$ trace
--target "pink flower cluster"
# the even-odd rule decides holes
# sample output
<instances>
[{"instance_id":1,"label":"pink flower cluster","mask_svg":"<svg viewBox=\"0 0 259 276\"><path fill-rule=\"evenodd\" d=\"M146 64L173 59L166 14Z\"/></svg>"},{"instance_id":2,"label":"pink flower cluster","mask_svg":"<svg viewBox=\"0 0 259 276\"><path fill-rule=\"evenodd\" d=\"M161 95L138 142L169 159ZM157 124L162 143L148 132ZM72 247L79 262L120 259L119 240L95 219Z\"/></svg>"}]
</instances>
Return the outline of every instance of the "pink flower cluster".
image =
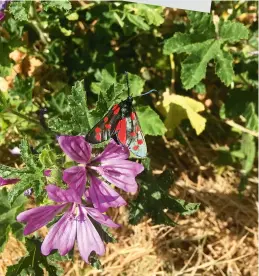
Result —
<instances>
[{"instance_id":1,"label":"pink flower cluster","mask_svg":"<svg viewBox=\"0 0 259 276\"><path fill-rule=\"evenodd\" d=\"M68 189L64 190L57 186L51 184L46 186L47 193L49 198L57 204L37 207L20 213L17 217L18 222L27 223L23 233L26 235L30 234L47 224L58 214L62 213L61 217L50 229L42 245L41 250L43 255L48 255L52 250L57 249L61 255L67 254L73 247L76 239L78 245L79 251L84 261L89 262L89 256L93 251L99 255L103 255L105 251L104 244L95 227L96 224L116 228L120 226L113 222L105 213L109 207L118 207L126 204L126 201L108 184L112 184L121 189L127 192L137 192L137 186L135 177L142 172L144 168L141 164L127 160L129 156L129 149L117 144L112 139L103 152L91 159L92 148L90 144L86 142L84 138L80 136L59 136L58 141L61 148L68 157L77 163L77 165L64 170L63 173L63 181L68 185ZM10 183L1 184L3 185L17 183L17 179ZM3 183L8 180L2 180Z\"/></svg>"}]
</instances>

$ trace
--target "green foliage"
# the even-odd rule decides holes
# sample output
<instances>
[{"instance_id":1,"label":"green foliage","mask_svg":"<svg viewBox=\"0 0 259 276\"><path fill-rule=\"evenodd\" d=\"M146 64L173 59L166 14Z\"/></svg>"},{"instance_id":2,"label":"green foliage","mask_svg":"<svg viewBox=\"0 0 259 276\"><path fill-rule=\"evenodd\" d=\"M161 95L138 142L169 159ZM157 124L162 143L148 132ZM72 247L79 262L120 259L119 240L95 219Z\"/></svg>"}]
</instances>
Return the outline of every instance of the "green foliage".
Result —
<instances>
[{"instance_id":1,"label":"green foliage","mask_svg":"<svg viewBox=\"0 0 259 276\"><path fill-rule=\"evenodd\" d=\"M40 250L41 244L40 240L26 238L26 240L25 244L27 252L25 256L20 259L17 264L10 266L8 266L6 276L21 275L30 275L41 276L45 275L43 269L44 267L49 274L49 275L53 276L57 276L62 275L63 271L60 266L58 266L56 262L52 262L48 257L42 255Z\"/></svg>"},{"instance_id":2,"label":"green foliage","mask_svg":"<svg viewBox=\"0 0 259 276\"><path fill-rule=\"evenodd\" d=\"M176 212L182 215L189 215L195 213L199 207L199 203L187 203L183 200L179 200L168 194L168 190L174 184L173 175L168 171L166 171L158 177L154 177L150 171L149 172L143 173L139 180L140 186L140 190L138 196L135 200L130 203L130 212L129 221L131 224L135 224L139 223L142 218L147 215L152 218L154 224L161 224L176 225L164 210L168 210L167 212L171 214Z\"/></svg>"},{"instance_id":3,"label":"green foliage","mask_svg":"<svg viewBox=\"0 0 259 276\"><path fill-rule=\"evenodd\" d=\"M45 147L47 148L44 148L39 156L39 160L44 168L49 168L55 165L56 165L57 160L57 156L53 150L49 147Z\"/></svg>"},{"instance_id":4,"label":"green foliage","mask_svg":"<svg viewBox=\"0 0 259 276\"><path fill-rule=\"evenodd\" d=\"M51 129L59 133L65 134L69 134L74 133L79 134L86 133L89 128L89 122L88 115L89 113L86 100L86 93L84 87L83 81L77 81L72 88L71 93L68 97L68 104L69 108L65 118L61 120L59 117L55 118L55 117L49 120L49 125Z\"/></svg>"},{"instance_id":5,"label":"green foliage","mask_svg":"<svg viewBox=\"0 0 259 276\"><path fill-rule=\"evenodd\" d=\"M0 226L1 224L0 231L0 251L2 251L9 237L9 233L12 232L12 233L17 239L21 240L23 237L22 233L23 229L23 225L17 222L16 219L17 214L22 210L23 210L25 202L26 202L26 197L22 195L16 200L15 204L11 205L9 201L8 194L8 189L4 188L0 190Z\"/></svg>"},{"instance_id":6,"label":"green foliage","mask_svg":"<svg viewBox=\"0 0 259 276\"><path fill-rule=\"evenodd\" d=\"M140 123L143 133L145 133L147 135L151 135L155 136L160 135L164 135L166 131L166 129L163 123L156 112L148 106L137 106L136 110L137 112Z\"/></svg>"},{"instance_id":7,"label":"green foliage","mask_svg":"<svg viewBox=\"0 0 259 276\"><path fill-rule=\"evenodd\" d=\"M21 0L17 1L12 1L9 6L9 9L10 13L14 16L15 20L22 21L28 21L28 17L29 11L31 5L31 1L29 0Z\"/></svg>"},{"instance_id":8,"label":"green foliage","mask_svg":"<svg viewBox=\"0 0 259 276\"><path fill-rule=\"evenodd\" d=\"M50 9L64 10L66 11L71 9L72 7L72 6L69 0L60 0L54 1L56 0L52 1L44 1L42 0L41 3L43 5L43 9L46 11L48 11Z\"/></svg>"},{"instance_id":9,"label":"green foliage","mask_svg":"<svg viewBox=\"0 0 259 276\"><path fill-rule=\"evenodd\" d=\"M239 190L240 192L244 191L247 183L248 176L254 165L254 163L256 155L256 147L255 143L254 138L251 134L243 133L241 142L241 146L240 151L243 155L243 157L241 160L241 164L242 168L241 173L241 180L239 186Z\"/></svg>"},{"instance_id":10,"label":"green foliage","mask_svg":"<svg viewBox=\"0 0 259 276\"><path fill-rule=\"evenodd\" d=\"M16 76L14 81L14 85L13 89L10 90L10 94L14 96L17 96L22 100L26 101L26 104L30 104L29 103L32 99L32 94L35 83L33 78L29 77L25 79L23 79L19 76Z\"/></svg>"},{"instance_id":11,"label":"green foliage","mask_svg":"<svg viewBox=\"0 0 259 276\"><path fill-rule=\"evenodd\" d=\"M21 142L20 146L21 154L22 159L28 169L35 170L37 168L37 164L35 158L32 153L28 143L27 141L23 139Z\"/></svg>"},{"instance_id":12,"label":"green foliage","mask_svg":"<svg viewBox=\"0 0 259 276\"><path fill-rule=\"evenodd\" d=\"M2 165L0 167L0 176L4 178L18 178L21 180L17 184L13 185L12 189L10 189L8 193L8 197L10 204L13 204L22 193L29 188L33 188L37 201L41 201L43 198L45 193L44 188L44 181L43 168L40 163L36 159L36 157L32 154L27 141L23 139L20 146L21 152L21 157L26 166L25 168L19 170L14 168L9 167Z\"/></svg>"},{"instance_id":13,"label":"green foliage","mask_svg":"<svg viewBox=\"0 0 259 276\"><path fill-rule=\"evenodd\" d=\"M227 42L231 43L248 38L248 29L240 23L227 21L225 22L221 20L219 24L219 34L216 33L212 20L212 16L204 13L188 12L188 17L190 21L192 29L190 29L189 33L176 33L173 37L166 40L164 47L164 54L179 53L187 52L188 56L182 63L181 78L184 88L189 89L198 84L201 80L205 78L207 65L212 59L215 60L216 66L216 73L221 80L225 85L229 86L233 80L234 76L233 63L233 58L230 53L226 52L222 47Z\"/></svg>"},{"instance_id":14,"label":"green foliage","mask_svg":"<svg viewBox=\"0 0 259 276\"><path fill-rule=\"evenodd\" d=\"M26 169L22 169L14 168L0 164L0 176L4 178L16 178L22 174L26 173L29 171Z\"/></svg>"}]
</instances>

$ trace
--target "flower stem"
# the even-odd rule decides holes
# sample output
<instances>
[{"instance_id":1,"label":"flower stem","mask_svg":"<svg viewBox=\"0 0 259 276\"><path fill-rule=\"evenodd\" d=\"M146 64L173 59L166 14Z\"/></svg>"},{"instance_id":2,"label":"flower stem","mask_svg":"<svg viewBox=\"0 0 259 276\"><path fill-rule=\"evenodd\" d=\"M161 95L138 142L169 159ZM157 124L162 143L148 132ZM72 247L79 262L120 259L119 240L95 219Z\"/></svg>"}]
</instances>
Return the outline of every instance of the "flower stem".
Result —
<instances>
[{"instance_id":1,"label":"flower stem","mask_svg":"<svg viewBox=\"0 0 259 276\"><path fill-rule=\"evenodd\" d=\"M25 115L18 112L19 111L11 110L10 109L7 111L27 121L35 124L40 125L39 121L36 120Z\"/></svg>"}]
</instances>

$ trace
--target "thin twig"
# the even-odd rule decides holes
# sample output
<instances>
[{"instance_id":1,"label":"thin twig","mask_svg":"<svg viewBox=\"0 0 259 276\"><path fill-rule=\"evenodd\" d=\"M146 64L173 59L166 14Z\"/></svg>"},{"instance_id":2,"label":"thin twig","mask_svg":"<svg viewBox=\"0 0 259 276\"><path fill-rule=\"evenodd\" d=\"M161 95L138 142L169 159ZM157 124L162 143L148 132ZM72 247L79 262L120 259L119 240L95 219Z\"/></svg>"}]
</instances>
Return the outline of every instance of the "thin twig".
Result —
<instances>
[{"instance_id":1,"label":"thin twig","mask_svg":"<svg viewBox=\"0 0 259 276\"><path fill-rule=\"evenodd\" d=\"M236 123L233 120L227 119L223 121L230 126L231 126L242 131L243 132L253 135L255 137L259 137L259 134L255 131L250 130Z\"/></svg>"},{"instance_id":2,"label":"thin twig","mask_svg":"<svg viewBox=\"0 0 259 276\"><path fill-rule=\"evenodd\" d=\"M171 92L174 93L175 93L175 68L174 55L172 54L170 54L170 64L172 76L171 77Z\"/></svg>"},{"instance_id":3,"label":"thin twig","mask_svg":"<svg viewBox=\"0 0 259 276\"><path fill-rule=\"evenodd\" d=\"M192 153L193 153L193 157L195 161L197 164L198 165L200 166L201 164L194 149L191 145L187 137L182 129L178 126L177 128L186 142Z\"/></svg>"}]
</instances>

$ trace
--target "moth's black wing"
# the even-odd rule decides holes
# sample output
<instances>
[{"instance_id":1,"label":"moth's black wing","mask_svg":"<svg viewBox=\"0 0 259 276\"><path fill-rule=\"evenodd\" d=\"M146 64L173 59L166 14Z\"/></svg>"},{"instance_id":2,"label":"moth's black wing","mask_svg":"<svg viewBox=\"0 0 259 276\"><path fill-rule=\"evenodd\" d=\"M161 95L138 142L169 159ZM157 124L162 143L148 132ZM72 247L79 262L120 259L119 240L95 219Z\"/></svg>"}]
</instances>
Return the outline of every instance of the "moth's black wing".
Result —
<instances>
[{"instance_id":1,"label":"moth's black wing","mask_svg":"<svg viewBox=\"0 0 259 276\"><path fill-rule=\"evenodd\" d=\"M114 135L116 127L118 123L121 118L121 111L120 104L115 104L101 120L93 127L85 137L85 140L89 142L89 143L96 144L103 142L109 139Z\"/></svg>"}]
</instances>

